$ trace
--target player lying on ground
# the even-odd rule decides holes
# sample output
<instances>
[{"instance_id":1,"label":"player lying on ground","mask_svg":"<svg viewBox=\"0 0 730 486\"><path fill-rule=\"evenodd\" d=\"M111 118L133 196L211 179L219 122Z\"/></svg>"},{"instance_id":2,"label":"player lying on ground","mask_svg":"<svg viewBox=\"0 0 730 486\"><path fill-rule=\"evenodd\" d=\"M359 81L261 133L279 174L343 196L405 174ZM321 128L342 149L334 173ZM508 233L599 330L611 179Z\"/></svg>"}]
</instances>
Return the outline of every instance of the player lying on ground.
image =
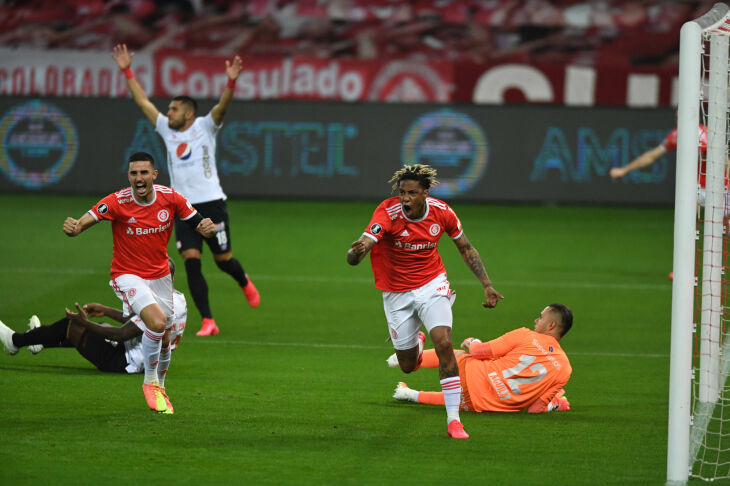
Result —
<instances>
[{"instance_id":1,"label":"player lying on ground","mask_svg":"<svg viewBox=\"0 0 730 486\"><path fill-rule=\"evenodd\" d=\"M47 348L76 348L79 353L102 372L123 373L142 373L144 369L141 341L144 327L140 318L136 315L124 317L122 311L96 303L90 303L78 308L77 314L66 309L66 316L49 325L42 325L36 315L32 316L29 323L30 330L23 333L17 333L0 321L0 340L3 344L7 353L13 355L26 345L34 355ZM164 388L164 380L170 360L170 352L175 349L183 334L186 322L187 312L185 296L176 290L174 294L175 314L173 325L164 336L158 368L160 384ZM87 315L95 317L105 316L124 324L119 326L89 321Z\"/></svg>"},{"instance_id":2,"label":"player lying on ground","mask_svg":"<svg viewBox=\"0 0 730 486\"><path fill-rule=\"evenodd\" d=\"M559 342L572 326L572 311L562 304L551 304L544 309L535 321L534 331L521 327L488 342L483 342L475 338L467 338L460 346L467 351L455 350L463 393L461 410L479 412L516 412L526 409L530 413L570 410L570 406L563 389L571 375L572 369L568 359ZM394 399L434 405L444 405L444 393L411 390L401 381L395 389ZM422 367L439 368L439 360L433 349L423 351ZM387 360L390 367L398 367L397 359L394 354Z\"/></svg>"}]
</instances>

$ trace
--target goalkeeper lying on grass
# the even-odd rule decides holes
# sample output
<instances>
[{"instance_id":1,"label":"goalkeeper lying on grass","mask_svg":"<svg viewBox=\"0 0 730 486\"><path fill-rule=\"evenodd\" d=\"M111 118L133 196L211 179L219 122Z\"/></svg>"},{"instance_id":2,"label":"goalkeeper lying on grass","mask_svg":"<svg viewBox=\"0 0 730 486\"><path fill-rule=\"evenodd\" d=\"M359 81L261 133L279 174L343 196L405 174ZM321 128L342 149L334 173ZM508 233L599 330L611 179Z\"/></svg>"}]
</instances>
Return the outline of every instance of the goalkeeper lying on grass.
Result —
<instances>
[{"instance_id":1,"label":"goalkeeper lying on grass","mask_svg":"<svg viewBox=\"0 0 730 486\"><path fill-rule=\"evenodd\" d=\"M534 331L523 327L507 333L491 341L483 342L475 338L468 338L460 345L465 351L455 350L463 393L462 410L478 412L516 412L526 409L530 413L570 410L570 406L563 389L570 377L572 369L568 359L559 342L572 326L572 311L562 304L551 304L544 309L535 321ZM411 390L405 383L399 382L393 397L400 400L436 405L444 405L443 393ZM420 366L428 368L439 368L438 357L433 349L423 350L420 359ZM394 353L388 360L389 367L398 367L397 359Z\"/></svg>"}]
</instances>

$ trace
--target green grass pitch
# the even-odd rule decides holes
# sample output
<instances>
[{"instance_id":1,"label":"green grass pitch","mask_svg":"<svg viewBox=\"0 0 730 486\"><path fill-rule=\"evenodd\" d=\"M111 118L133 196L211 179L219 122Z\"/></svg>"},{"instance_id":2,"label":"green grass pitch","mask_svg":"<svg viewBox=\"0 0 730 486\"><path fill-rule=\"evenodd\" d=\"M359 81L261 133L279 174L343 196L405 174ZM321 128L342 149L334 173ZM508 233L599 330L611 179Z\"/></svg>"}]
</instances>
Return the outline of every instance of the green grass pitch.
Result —
<instances>
[{"instance_id":1,"label":"green grass pitch","mask_svg":"<svg viewBox=\"0 0 730 486\"><path fill-rule=\"evenodd\" d=\"M386 366L385 360L391 352L379 293L373 286L369 260L356 268L345 264L346 249L361 233L377 203L229 200L234 252L263 295L260 307L252 310L232 280L216 268L209 253L204 252L204 271L209 283L213 314L222 330L219 336L198 339L199 317L189 297L188 328L173 358L166 384L176 415L155 415L146 408L141 391L142 377L101 374L72 349L49 349L34 357L25 349L13 357L0 352L0 484L137 484L159 480L174 484L455 484L462 482L508 485L662 484L665 480L670 321L673 212L666 208L559 207L452 204L504 300L492 311L481 308L482 289L447 238L441 240L441 253L457 296L454 308L454 343L470 335L490 339L521 325L530 325L546 303L561 302L573 308L576 323L562 343L573 364L573 378L566 388L572 411L534 416L524 414L461 414L470 440L447 440L444 409L394 401L390 396L399 379L418 389L438 389L436 370L422 370L407 376ZM50 324L76 301L119 304L107 282L111 248L110 226L106 222L71 240L61 232L65 216L78 217L99 199L93 196L0 195L0 208L4 229L0 252L0 319L18 331L25 330L31 313ZM170 252L179 264L176 287L188 294L183 267L171 241Z\"/></svg>"}]
</instances>

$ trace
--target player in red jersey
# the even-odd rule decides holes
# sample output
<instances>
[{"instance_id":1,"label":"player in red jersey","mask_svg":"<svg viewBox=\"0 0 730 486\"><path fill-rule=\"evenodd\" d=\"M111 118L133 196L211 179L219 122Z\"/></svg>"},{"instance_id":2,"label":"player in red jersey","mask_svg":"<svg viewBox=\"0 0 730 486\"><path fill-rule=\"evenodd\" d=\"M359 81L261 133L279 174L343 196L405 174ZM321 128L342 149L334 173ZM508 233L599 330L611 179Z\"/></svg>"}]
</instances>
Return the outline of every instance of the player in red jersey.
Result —
<instances>
[{"instance_id":1,"label":"player in red jersey","mask_svg":"<svg viewBox=\"0 0 730 486\"><path fill-rule=\"evenodd\" d=\"M665 153L670 150L676 150L677 144L677 128L675 127L658 146L646 151L623 167L615 167L610 170L609 174L612 179L618 179L625 176L632 171L645 168L653 164ZM699 131L700 150L703 155L701 165L699 169L699 181L702 188L705 188L705 175L704 160L707 148L707 128L703 125L699 125L698 129Z\"/></svg>"},{"instance_id":2,"label":"player in red jersey","mask_svg":"<svg viewBox=\"0 0 730 486\"><path fill-rule=\"evenodd\" d=\"M665 138L659 145L645 152L633 160L627 166L611 168L610 173L611 179L618 179L623 177L633 171L647 167L653 164L665 153L670 150L676 150L677 146L677 128L675 127ZM705 200L706 170L707 134L707 128L703 125L699 125L698 129L699 149L701 153L698 168L698 203L703 207ZM727 194L726 192L725 203L725 215L727 216L730 211L730 207ZM730 189L730 178L725 176L725 186ZM730 165L730 161L726 159L726 165Z\"/></svg>"},{"instance_id":3,"label":"player in red jersey","mask_svg":"<svg viewBox=\"0 0 730 486\"><path fill-rule=\"evenodd\" d=\"M623 177L633 171L645 168L653 164L665 153L670 150L676 150L677 146L677 133L678 129L675 127L658 146L645 152L633 160L625 166L612 168L609 176L613 179L618 179ZM707 138L707 128L700 124L698 127L698 134L700 155L698 167L698 185L697 202L701 207L705 207L706 191L706 156L708 139ZM727 219L730 214L730 178L726 174L725 179L725 185L727 189L724 198L724 218ZM730 163L730 159L726 157L726 170ZM669 278L673 279L673 275L670 271Z\"/></svg>"},{"instance_id":4,"label":"player in red jersey","mask_svg":"<svg viewBox=\"0 0 730 486\"><path fill-rule=\"evenodd\" d=\"M172 233L173 220L176 216L187 222L206 238L215 234L215 224L208 218L203 219L184 197L169 187L153 184L158 175L152 156L144 152L138 152L130 155L128 171L129 187L105 197L79 219L67 218L63 225L63 231L70 237L76 236L101 220L111 220L113 239L113 253L110 284L123 303L125 314L137 314L143 321L146 329L142 338L142 348L145 359L145 375L143 390L148 405L152 410L171 413L172 409L166 394L160 387L157 372L162 337L167 327L171 327L173 315L172 282L168 264L167 245Z\"/></svg>"},{"instance_id":5,"label":"player in red jersey","mask_svg":"<svg viewBox=\"0 0 730 486\"><path fill-rule=\"evenodd\" d=\"M236 80L242 69L242 59L238 56L225 62L228 81L217 103L206 116L196 116L197 102L188 96L176 96L170 102L166 115L161 114L149 99L132 72L131 66L134 53L129 51L124 43L114 47L112 56L126 75L128 88L135 102L163 140L166 146L170 185L193 204L203 217L210 217L216 225L216 236L205 240L219 269L228 274L238 283L250 306L257 307L260 302L260 294L239 261L232 253L230 222L226 204L226 196L221 186L216 165L216 137L233 97ZM210 306L208 285L202 272L201 259L203 240L197 232L180 220L175 221L175 230L178 250L184 260L190 293L202 319L201 327L196 336L207 336L219 334L219 328L214 319Z\"/></svg>"},{"instance_id":6,"label":"player in red jersey","mask_svg":"<svg viewBox=\"0 0 730 486\"><path fill-rule=\"evenodd\" d=\"M488 342L483 342L475 338L467 338L460 346L466 351L454 350L458 364L463 391L461 410L473 412L517 412L525 409L530 413L570 410L570 404L565 396L563 387L567 384L573 371L570 363L559 343L564 335L572 328L573 314L565 305L555 303L546 307L535 320L534 331L524 327L514 330ZM411 390L401 381L396 388L393 397L399 400L435 405L444 405L443 393ZM423 356L422 368L438 368L439 362L434 350L425 350ZM387 362L394 367L391 357Z\"/></svg>"},{"instance_id":7,"label":"player in red jersey","mask_svg":"<svg viewBox=\"0 0 730 486\"><path fill-rule=\"evenodd\" d=\"M422 324L429 333L440 362L439 371L447 414L448 436L456 438L468 438L459 419L459 408L461 393L457 363L452 349L451 332L454 291L450 288L445 269L437 249L438 240L445 232L453 240L466 263L484 287L486 301L482 306L492 308L504 297L494 288L478 252L468 240L454 211L444 202L428 196L430 188L437 184L436 171L428 165L403 166L390 180L399 195L383 201L376 209L367 229L348 251L347 260L350 265L358 265L367 253L371 251L371 263L376 287L383 291L383 301L390 334L401 370L408 374L419 367L425 335L419 331Z\"/></svg>"}]
</instances>

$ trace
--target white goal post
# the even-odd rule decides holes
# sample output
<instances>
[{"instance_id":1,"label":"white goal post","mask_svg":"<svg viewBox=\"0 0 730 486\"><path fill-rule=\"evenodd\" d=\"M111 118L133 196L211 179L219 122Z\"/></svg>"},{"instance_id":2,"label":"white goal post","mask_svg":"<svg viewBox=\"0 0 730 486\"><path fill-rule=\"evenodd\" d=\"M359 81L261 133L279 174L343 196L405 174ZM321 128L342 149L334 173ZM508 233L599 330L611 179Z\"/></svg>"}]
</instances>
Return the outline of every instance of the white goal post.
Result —
<instances>
[{"instance_id":1,"label":"white goal post","mask_svg":"<svg viewBox=\"0 0 730 486\"><path fill-rule=\"evenodd\" d=\"M726 264L725 178L727 154L728 104L728 36L730 32L730 8L719 2L707 14L682 26L680 38L677 159L676 180L672 302L667 470L667 484L685 484L690 476L708 480L730 477L730 425L723 436L723 407L727 405L730 415L730 391L725 388L730 366L730 338L724 313L726 294L725 268ZM698 210L698 193L704 201L704 209ZM700 176L706 181L705 193L699 186Z\"/></svg>"}]
</instances>

